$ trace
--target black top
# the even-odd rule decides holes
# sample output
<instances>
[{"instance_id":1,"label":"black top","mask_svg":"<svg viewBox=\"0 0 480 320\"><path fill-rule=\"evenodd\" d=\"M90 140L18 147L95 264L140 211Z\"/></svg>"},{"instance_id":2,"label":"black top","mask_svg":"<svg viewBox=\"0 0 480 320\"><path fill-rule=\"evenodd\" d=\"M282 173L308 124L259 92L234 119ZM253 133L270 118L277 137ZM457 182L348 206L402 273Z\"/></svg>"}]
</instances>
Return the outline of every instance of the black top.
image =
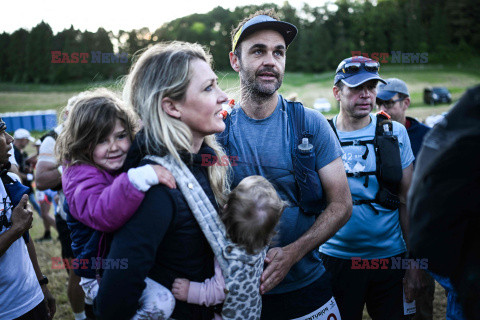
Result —
<instances>
[{"instance_id":1,"label":"black top","mask_svg":"<svg viewBox=\"0 0 480 320\"><path fill-rule=\"evenodd\" d=\"M152 187L146 194L145 198L135 215L118 231L114 235L107 259L127 259L128 267L122 268L105 270L98 295L95 301L95 311L101 319L130 319L138 307L138 301L145 286L144 280L147 276L158 282L170 290L174 279L179 277L201 282L214 275L214 255L202 231L181 192L177 189L171 189L162 185ZM201 154L214 152L204 145L198 154L187 157L185 161L196 178L214 205L215 201L214 196L209 184L206 167L201 165ZM213 319L213 313L210 308L185 303L177 300L174 312L171 317L178 320Z\"/></svg>"}]
</instances>

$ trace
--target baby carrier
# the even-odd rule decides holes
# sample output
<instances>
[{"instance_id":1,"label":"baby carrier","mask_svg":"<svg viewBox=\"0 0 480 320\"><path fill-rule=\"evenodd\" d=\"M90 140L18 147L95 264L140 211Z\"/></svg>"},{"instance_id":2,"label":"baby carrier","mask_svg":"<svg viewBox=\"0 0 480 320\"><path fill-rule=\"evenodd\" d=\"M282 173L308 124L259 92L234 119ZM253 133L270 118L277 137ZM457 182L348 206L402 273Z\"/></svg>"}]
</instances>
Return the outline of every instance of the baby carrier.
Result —
<instances>
[{"instance_id":1,"label":"baby carrier","mask_svg":"<svg viewBox=\"0 0 480 320\"><path fill-rule=\"evenodd\" d=\"M260 285L260 278L263 271L263 265L266 254L266 249L256 254L248 254L245 249L237 245L227 238L225 226L199 183L184 163L176 161L170 154L164 157L152 156L144 157L161 165L171 172L175 178L178 186L193 213L213 251L221 268L225 281L225 289L226 297L223 305L222 316L224 320L231 320L260 319L262 305L259 289Z\"/></svg>"}]
</instances>

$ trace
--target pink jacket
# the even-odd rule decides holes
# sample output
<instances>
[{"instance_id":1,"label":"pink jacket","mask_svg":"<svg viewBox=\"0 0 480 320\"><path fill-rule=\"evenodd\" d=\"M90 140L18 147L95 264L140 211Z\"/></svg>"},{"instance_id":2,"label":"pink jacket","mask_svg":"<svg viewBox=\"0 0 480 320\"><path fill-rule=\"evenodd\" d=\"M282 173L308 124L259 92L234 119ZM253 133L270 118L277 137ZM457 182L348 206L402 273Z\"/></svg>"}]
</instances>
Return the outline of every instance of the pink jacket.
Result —
<instances>
[{"instance_id":1,"label":"pink jacket","mask_svg":"<svg viewBox=\"0 0 480 320\"><path fill-rule=\"evenodd\" d=\"M219 264L215 258L214 264L214 268L215 272L214 276L209 279L206 279L203 283L195 282L190 282L190 286L189 288L187 302L192 304L196 304L208 306L211 306L222 303L225 299L225 284L223 275ZM214 320L223 320L220 314L215 313Z\"/></svg>"},{"instance_id":2,"label":"pink jacket","mask_svg":"<svg viewBox=\"0 0 480 320\"><path fill-rule=\"evenodd\" d=\"M145 194L134 187L128 177L127 173L122 173L115 176L104 170L99 169L91 165L83 164L69 166L64 172L62 178L63 190L67 200L71 215L76 219L90 228L104 232L112 232L118 229L122 226L131 218L138 208L144 198Z\"/></svg>"}]
</instances>

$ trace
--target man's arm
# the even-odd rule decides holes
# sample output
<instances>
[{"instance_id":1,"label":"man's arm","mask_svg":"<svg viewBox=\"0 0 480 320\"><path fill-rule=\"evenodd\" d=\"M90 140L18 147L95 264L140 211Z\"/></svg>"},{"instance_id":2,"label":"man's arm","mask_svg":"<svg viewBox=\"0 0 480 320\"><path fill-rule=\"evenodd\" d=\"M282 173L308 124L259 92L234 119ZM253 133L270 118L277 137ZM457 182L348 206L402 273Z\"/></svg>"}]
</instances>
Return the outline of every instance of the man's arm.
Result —
<instances>
[{"instance_id":1,"label":"man's arm","mask_svg":"<svg viewBox=\"0 0 480 320\"><path fill-rule=\"evenodd\" d=\"M271 248L268 252L265 261L268 265L262 274L260 290L262 294L268 292L280 283L284 278L292 266L300 260L309 252L317 248L331 237L349 220L352 210L352 200L342 160L339 157L319 170L318 172L325 194L327 202L327 207L317 219L311 228L296 241L284 247Z\"/></svg>"},{"instance_id":2,"label":"man's arm","mask_svg":"<svg viewBox=\"0 0 480 320\"><path fill-rule=\"evenodd\" d=\"M61 184L61 174L58 168L58 164L52 162L44 161L38 161L35 176L35 180L37 188L41 190L51 189L56 187Z\"/></svg>"}]
</instances>

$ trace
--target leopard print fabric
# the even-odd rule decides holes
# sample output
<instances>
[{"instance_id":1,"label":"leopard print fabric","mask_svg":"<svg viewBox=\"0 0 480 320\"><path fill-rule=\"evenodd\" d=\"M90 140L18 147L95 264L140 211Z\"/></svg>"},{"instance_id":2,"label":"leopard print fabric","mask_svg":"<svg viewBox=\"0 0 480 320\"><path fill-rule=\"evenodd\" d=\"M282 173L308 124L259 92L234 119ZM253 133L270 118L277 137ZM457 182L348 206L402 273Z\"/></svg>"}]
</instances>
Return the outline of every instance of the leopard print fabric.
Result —
<instances>
[{"instance_id":1,"label":"leopard print fabric","mask_svg":"<svg viewBox=\"0 0 480 320\"><path fill-rule=\"evenodd\" d=\"M226 295L222 311L223 320L256 320L260 318L262 305L259 289L261 276L267 248L256 254L248 254L245 249L237 245L227 238L225 226L205 193L198 182L185 164L177 162L171 155L165 157L149 156L145 157L163 166L171 172L175 178L177 185L181 191L208 241L220 265L225 281L225 291Z\"/></svg>"}]
</instances>

